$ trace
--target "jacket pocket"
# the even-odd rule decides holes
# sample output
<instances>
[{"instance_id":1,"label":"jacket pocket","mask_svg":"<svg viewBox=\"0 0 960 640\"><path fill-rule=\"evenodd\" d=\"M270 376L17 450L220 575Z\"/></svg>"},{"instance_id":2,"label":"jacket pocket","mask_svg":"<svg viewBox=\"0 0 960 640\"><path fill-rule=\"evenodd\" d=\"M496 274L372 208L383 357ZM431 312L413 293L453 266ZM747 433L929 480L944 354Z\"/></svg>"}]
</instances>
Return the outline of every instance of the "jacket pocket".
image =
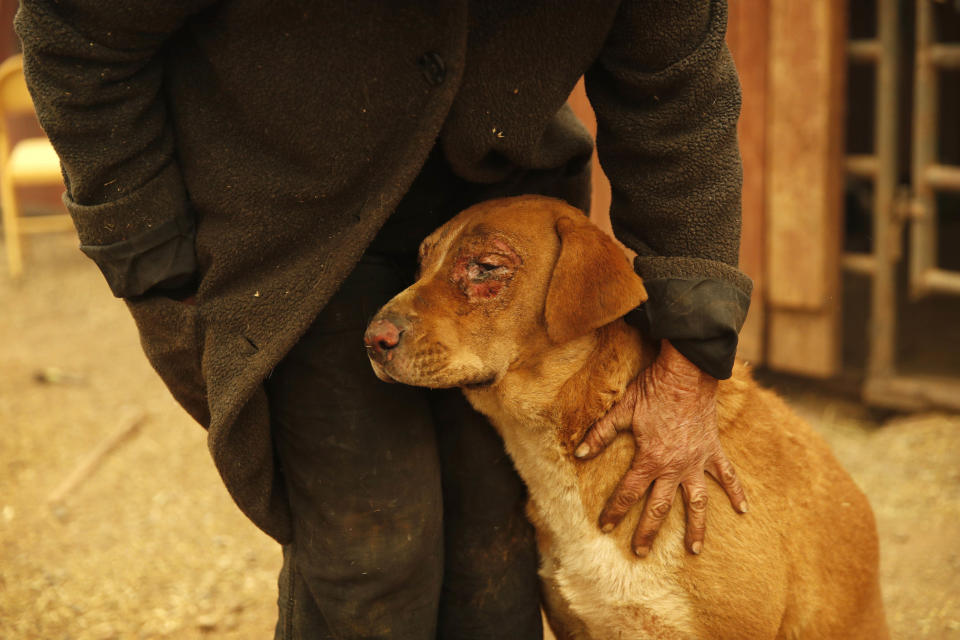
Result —
<instances>
[{"instance_id":1,"label":"jacket pocket","mask_svg":"<svg viewBox=\"0 0 960 640\"><path fill-rule=\"evenodd\" d=\"M210 417L205 384L201 371L201 354L197 307L161 296L151 296L143 298L126 299L138 329L142 347L149 361L179 404L205 428L209 426Z\"/></svg>"}]
</instances>

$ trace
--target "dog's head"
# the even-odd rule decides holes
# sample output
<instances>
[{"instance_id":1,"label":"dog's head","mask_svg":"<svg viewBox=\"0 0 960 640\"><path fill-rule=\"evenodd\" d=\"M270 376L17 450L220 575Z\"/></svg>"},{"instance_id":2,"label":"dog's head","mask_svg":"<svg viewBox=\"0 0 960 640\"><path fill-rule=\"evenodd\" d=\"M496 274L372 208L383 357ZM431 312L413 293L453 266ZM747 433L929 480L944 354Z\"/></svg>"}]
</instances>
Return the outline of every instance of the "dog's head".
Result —
<instances>
[{"instance_id":1,"label":"dog's head","mask_svg":"<svg viewBox=\"0 0 960 640\"><path fill-rule=\"evenodd\" d=\"M374 371L383 380L434 388L479 385L495 382L513 365L546 348L578 338L622 316L646 299L645 289L621 249L578 210L558 200L534 195L483 202L466 210L432 233L420 246L420 267L416 282L385 305L367 327L365 341Z\"/></svg>"}]
</instances>

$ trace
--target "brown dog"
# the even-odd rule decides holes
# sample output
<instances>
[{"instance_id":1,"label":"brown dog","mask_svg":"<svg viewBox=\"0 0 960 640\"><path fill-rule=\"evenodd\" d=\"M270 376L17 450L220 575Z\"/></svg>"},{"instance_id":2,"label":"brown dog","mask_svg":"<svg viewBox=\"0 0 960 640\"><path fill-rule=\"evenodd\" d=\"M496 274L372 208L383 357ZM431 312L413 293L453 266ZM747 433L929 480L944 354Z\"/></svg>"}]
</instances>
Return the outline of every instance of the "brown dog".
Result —
<instances>
[{"instance_id":1,"label":"brown dog","mask_svg":"<svg viewBox=\"0 0 960 640\"><path fill-rule=\"evenodd\" d=\"M545 610L556 637L598 640L652 638L760 639L764 638L872 640L888 638L878 582L878 545L872 512L865 498L822 441L773 394L756 386L742 364L719 387L718 413L722 443L750 498L751 513L740 516L728 508L712 508L708 544L697 557L685 551L683 508L672 508L649 556L641 560L630 552L630 537L641 512L636 508L613 533L603 534L596 523L606 499L631 463L634 443L630 437L619 437L596 461L580 462L571 453L592 423L606 412L657 349L619 318L646 298L642 283L619 248L580 212L555 199L527 196L483 203L468 209L429 236L421 245L419 280L388 303L370 324L366 339L374 370L381 379L428 387L462 387L469 401L494 423L529 490L528 514L537 529ZM710 483L709 499L722 506L726 499L718 484Z\"/></svg>"}]
</instances>

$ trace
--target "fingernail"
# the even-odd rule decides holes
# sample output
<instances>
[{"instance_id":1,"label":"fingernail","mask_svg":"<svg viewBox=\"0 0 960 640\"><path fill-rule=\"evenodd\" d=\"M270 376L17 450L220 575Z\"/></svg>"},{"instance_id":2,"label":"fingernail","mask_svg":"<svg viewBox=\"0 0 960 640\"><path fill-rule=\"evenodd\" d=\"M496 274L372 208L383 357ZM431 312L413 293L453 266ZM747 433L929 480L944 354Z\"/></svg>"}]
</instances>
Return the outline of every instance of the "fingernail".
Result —
<instances>
[{"instance_id":1,"label":"fingernail","mask_svg":"<svg viewBox=\"0 0 960 640\"><path fill-rule=\"evenodd\" d=\"M748 511L748 506L746 502L747 501L744 501L740 503L738 508L741 513L747 513Z\"/></svg>"},{"instance_id":2,"label":"fingernail","mask_svg":"<svg viewBox=\"0 0 960 640\"><path fill-rule=\"evenodd\" d=\"M647 556L650 550L650 547L641 546L637 546L639 547L635 547L634 551L637 556L642 558Z\"/></svg>"},{"instance_id":3,"label":"fingernail","mask_svg":"<svg viewBox=\"0 0 960 640\"><path fill-rule=\"evenodd\" d=\"M691 550L693 554L697 554L698 555L701 553L702 549L702 542L698 541L695 541L691 546Z\"/></svg>"},{"instance_id":4,"label":"fingernail","mask_svg":"<svg viewBox=\"0 0 960 640\"><path fill-rule=\"evenodd\" d=\"M590 453L590 447L587 443L583 443L577 447L574 453L575 457L580 458L584 457Z\"/></svg>"},{"instance_id":5,"label":"fingernail","mask_svg":"<svg viewBox=\"0 0 960 640\"><path fill-rule=\"evenodd\" d=\"M603 533L607 533L611 532L614 528L614 524L612 523L605 523L607 524L602 525L601 529Z\"/></svg>"}]
</instances>

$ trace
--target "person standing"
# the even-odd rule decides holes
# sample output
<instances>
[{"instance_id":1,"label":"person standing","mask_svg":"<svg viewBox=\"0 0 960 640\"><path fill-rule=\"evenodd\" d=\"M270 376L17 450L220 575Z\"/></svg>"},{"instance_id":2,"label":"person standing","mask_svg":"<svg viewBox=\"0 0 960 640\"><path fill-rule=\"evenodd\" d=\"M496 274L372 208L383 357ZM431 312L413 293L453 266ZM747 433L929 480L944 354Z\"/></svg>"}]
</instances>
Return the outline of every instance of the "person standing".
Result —
<instances>
[{"instance_id":1,"label":"person standing","mask_svg":"<svg viewBox=\"0 0 960 640\"><path fill-rule=\"evenodd\" d=\"M180 404L208 430L211 455L233 499L257 526L284 545L277 638L498 638L540 638L535 543L522 511L524 490L493 431L453 392L429 392L380 384L368 368L361 340L367 317L413 278L418 240L461 209L486 198L539 192L587 209L592 141L564 102L581 74L599 121L598 151L614 190L611 217L617 237L639 255L634 262L651 295L636 320L665 345L647 377L587 438L577 454L588 459L629 423L641 445L637 459L597 526L613 526L654 481L653 498L661 502L681 485L688 505L688 550L702 546L705 471L714 475L742 511L745 498L716 438L715 381L729 375L752 284L738 269L740 168L736 137L740 87L726 46L724 1L548 3L469 0L353 3L239 0L23 0L15 24L23 43L25 72L41 121L62 160L67 203L85 253L98 264L113 292L129 304L147 356ZM643 556L664 513L648 507L634 549Z\"/></svg>"}]
</instances>

